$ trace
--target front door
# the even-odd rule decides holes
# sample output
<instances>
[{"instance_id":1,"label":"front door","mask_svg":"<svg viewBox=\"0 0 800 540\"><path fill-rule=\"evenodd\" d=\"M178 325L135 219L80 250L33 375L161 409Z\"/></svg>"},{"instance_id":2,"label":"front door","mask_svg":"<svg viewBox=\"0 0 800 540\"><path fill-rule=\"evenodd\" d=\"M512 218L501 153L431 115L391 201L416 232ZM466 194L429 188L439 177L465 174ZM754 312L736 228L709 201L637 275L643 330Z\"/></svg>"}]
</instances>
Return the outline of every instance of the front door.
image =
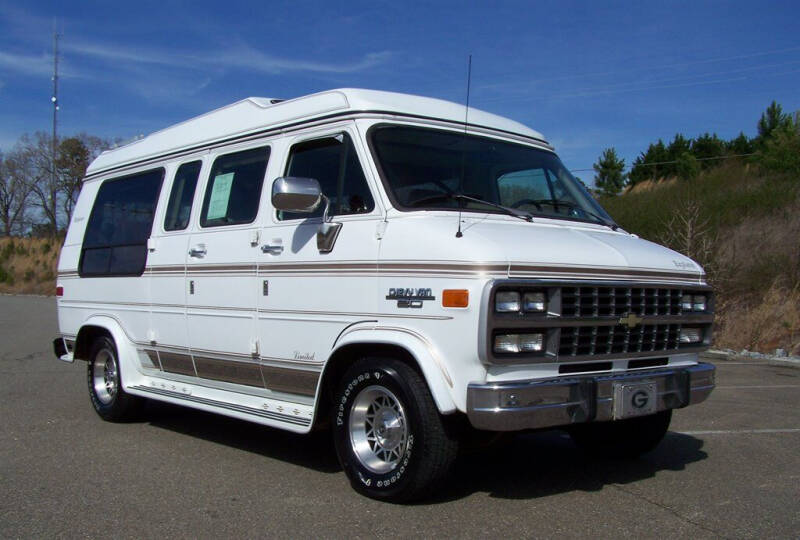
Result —
<instances>
[{"instance_id":1,"label":"front door","mask_svg":"<svg viewBox=\"0 0 800 540\"><path fill-rule=\"evenodd\" d=\"M324 203L312 214L273 212L273 224L264 228L261 235L262 249L257 253L260 284L257 330L263 351L261 367L267 389L285 394L311 396L315 394L322 366L341 332L354 323L375 318L378 243L376 228L381 219L363 171L354 139L348 130L341 130L320 136L298 136L290 139L283 176L314 178L319 181L322 191L330 200L329 214L343 225L331 252L319 251L316 238L324 207Z\"/></svg>"}]
</instances>

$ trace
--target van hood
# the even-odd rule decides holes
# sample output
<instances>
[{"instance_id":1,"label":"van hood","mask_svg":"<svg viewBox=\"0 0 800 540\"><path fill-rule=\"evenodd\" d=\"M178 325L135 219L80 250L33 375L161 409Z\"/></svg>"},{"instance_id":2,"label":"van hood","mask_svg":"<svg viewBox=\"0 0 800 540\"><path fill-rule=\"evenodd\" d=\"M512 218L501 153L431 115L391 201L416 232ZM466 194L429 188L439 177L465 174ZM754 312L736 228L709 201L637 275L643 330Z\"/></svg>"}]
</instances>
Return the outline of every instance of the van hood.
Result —
<instances>
[{"instance_id":1,"label":"van hood","mask_svg":"<svg viewBox=\"0 0 800 540\"><path fill-rule=\"evenodd\" d=\"M481 218L463 217L462 222L462 237L456 239L457 217L440 216L408 217L390 221L381 255L382 260L407 260L412 257L416 260L484 263L488 269L499 270L500 265L506 265L508 277L627 279L703 282L705 273L699 265L684 255L626 232L582 223L539 219L533 223L485 217Z\"/></svg>"}]
</instances>

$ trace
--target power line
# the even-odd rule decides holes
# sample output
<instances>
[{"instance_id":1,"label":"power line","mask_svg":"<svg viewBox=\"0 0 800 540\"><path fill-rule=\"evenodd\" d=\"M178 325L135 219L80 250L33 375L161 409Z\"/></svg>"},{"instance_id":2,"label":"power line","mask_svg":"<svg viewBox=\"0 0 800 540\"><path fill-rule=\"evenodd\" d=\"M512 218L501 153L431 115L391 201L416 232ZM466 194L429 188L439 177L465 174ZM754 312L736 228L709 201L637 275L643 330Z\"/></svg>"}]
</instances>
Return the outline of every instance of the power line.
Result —
<instances>
[{"instance_id":1,"label":"power line","mask_svg":"<svg viewBox=\"0 0 800 540\"><path fill-rule=\"evenodd\" d=\"M744 157L756 155L754 151L753 153L731 155L702 158L696 158L695 161L704 161L726 159L738 157ZM637 166L653 166L679 163L679 160L670 160L672 161L667 161L635 164ZM594 171L594 168L590 168L586 169L571 169L570 172L581 172ZM623 170L631 168L633 167L630 165L626 165Z\"/></svg>"}]
</instances>

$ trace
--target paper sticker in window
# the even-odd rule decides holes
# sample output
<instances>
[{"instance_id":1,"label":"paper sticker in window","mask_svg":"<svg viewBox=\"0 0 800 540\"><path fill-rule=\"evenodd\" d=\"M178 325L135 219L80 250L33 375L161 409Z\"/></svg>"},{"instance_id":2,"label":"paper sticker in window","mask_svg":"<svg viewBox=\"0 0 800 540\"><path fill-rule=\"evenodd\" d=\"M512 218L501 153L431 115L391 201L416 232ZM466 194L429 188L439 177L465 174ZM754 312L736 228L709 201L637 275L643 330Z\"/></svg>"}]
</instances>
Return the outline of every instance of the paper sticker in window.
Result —
<instances>
[{"instance_id":1,"label":"paper sticker in window","mask_svg":"<svg viewBox=\"0 0 800 540\"><path fill-rule=\"evenodd\" d=\"M210 197L206 219L211 220L220 219L226 217L228 208L229 199L234 177L234 172L223 174L215 176Z\"/></svg>"}]
</instances>

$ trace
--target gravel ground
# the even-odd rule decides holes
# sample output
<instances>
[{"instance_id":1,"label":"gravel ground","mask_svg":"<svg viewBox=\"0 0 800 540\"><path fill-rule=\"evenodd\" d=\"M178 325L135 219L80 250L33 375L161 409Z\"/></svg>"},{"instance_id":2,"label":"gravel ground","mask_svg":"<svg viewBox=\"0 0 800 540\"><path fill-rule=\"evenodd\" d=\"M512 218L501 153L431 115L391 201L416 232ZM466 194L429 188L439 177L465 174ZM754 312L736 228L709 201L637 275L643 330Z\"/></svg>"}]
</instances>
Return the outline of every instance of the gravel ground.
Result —
<instances>
[{"instance_id":1,"label":"gravel ground","mask_svg":"<svg viewBox=\"0 0 800 540\"><path fill-rule=\"evenodd\" d=\"M85 387L85 365L58 362L51 353L51 340L57 334L54 298L0 296L0 537L263 537L267 536L332 537L418 536L497 537L588 537L797 538L800 533L800 365L746 357L716 356L718 387L706 403L675 412L670 433L655 451L633 462L609 462L587 458L560 432L518 435L507 448L463 457L437 499L410 506L384 504L361 497L351 490L325 436L304 437L200 412L152 402L140 423L105 424L92 410Z\"/></svg>"}]
</instances>

